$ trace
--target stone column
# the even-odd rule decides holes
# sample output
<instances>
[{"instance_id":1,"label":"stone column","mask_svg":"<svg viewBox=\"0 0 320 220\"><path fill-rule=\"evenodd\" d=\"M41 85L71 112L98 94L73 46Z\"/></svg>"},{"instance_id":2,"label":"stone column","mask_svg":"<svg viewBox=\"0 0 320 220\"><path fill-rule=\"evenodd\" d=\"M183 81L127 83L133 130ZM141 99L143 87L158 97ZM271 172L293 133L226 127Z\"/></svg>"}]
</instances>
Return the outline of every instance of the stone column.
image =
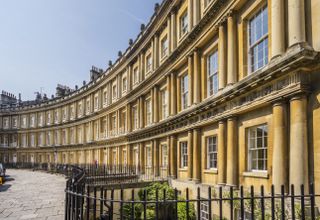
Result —
<instances>
[{"instance_id":1,"label":"stone column","mask_svg":"<svg viewBox=\"0 0 320 220\"><path fill-rule=\"evenodd\" d=\"M201 58L201 94L202 100L206 99L207 97L207 73L206 58L207 57L203 56Z\"/></svg>"},{"instance_id":2,"label":"stone column","mask_svg":"<svg viewBox=\"0 0 320 220\"><path fill-rule=\"evenodd\" d=\"M307 97L304 95L299 95L294 97L290 101L290 159L289 176L290 184L294 184L297 194L299 191L299 186L303 183L307 189L308 185L308 146L307 139L308 135L307 130Z\"/></svg>"},{"instance_id":3,"label":"stone column","mask_svg":"<svg viewBox=\"0 0 320 220\"><path fill-rule=\"evenodd\" d=\"M145 173L145 156L144 158L145 153L145 149L144 149L145 147L143 143L140 143L139 146L139 161L140 173L143 174Z\"/></svg>"},{"instance_id":4,"label":"stone column","mask_svg":"<svg viewBox=\"0 0 320 220\"><path fill-rule=\"evenodd\" d=\"M159 39L158 34L155 34L154 37L154 43L153 58L153 66L154 68L152 69L156 70L158 68L159 62Z\"/></svg>"},{"instance_id":5,"label":"stone column","mask_svg":"<svg viewBox=\"0 0 320 220\"><path fill-rule=\"evenodd\" d=\"M168 38L168 44L169 42L168 49L168 54L171 54L172 50L172 45L171 41L172 43L172 39L171 24L172 24L171 20L171 16L169 15L167 18L167 22Z\"/></svg>"},{"instance_id":6,"label":"stone column","mask_svg":"<svg viewBox=\"0 0 320 220\"><path fill-rule=\"evenodd\" d=\"M232 186L236 186L238 182L238 158L237 137L237 123L236 118L233 117L228 119L227 124L227 184Z\"/></svg>"},{"instance_id":7,"label":"stone column","mask_svg":"<svg viewBox=\"0 0 320 220\"><path fill-rule=\"evenodd\" d=\"M272 182L275 187L276 194L281 192L281 185L287 186L287 179L288 175L287 170L287 161L288 157L287 146L287 141L286 111L286 107L284 102L279 101L273 105L273 154L272 165L273 163L272 170Z\"/></svg>"},{"instance_id":8,"label":"stone column","mask_svg":"<svg viewBox=\"0 0 320 220\"><path fill-rule=\"evenodd\" d=\"M219 78L219 89L223 89L226 85L227 73L227 62L226 64L227 58L227 49L226 40L227 42L226 36L227 38L226 28L224 24L222 22L219 27L219 35L218 48L218 52Z\"/></svg>"},{"instance_id":9,"label":"stone column","mask_svg":"<svg viewBox=\"0 0 320 220\"><path fill-rule=\"evenodd\" d=\"M192 168L193 164L193 132L194 131L190 130L188 132L188 160L187 175L189 180L192 180L193 176L193 166Z\"/></svg>"},{"instance_id":10,"label":"stone column","mask_svg":"<svg viewBox=\"0 0 320 220\"><path fill-rule=\"evenodd\" d=\"M227 56L227 68L228 66L227 75L227 85L231 85L235 83L237 78L237 41L236 43L237 38L236 23L235 19L233 15L230 15L227 19L228 42L227 49L228 47Z\"/></svg>"},{"instance_id":11,"label":"stone column","mask_svg":"<svg viewBox=\"0 0 320 220\"><path fill-rule=\"evenodd\" d=\"M225 140L226 138L226 125L225 121L221 121L219 122L218 139L218 184L225 184L226 182L226 170L227 162L227 148Z\"/></svg>"},{"instance_id":12,"label":"stone column","mask_svg":"<svg viewBox=\"0 0 320 220\"><path fill-rule=\"evenodd\" d=\"M188 56L188 106L191 106L193 103L193 70L194 72L193 67L193 56L192 54Z\"/></svg>"},{"instance_id":13,"label":"stone column","mask_svg":"<svg viewBox=\"0 0 320 220\"><path fill-rule=\"evenodd\" d=\"M199 183L201 180L201 135L200 129L197 128L193 130L193 180L194 182Z\"/></svg>"},{"instance_id":14,"label":"stone column","mask_svg":"<svg viewBox=\"0 0 320 220\"><path fill-rule=\"evenodd\" d=\"M154 109L153 113L154 121L152 122L157 123L159 120L159 90L157 86L156 86L152 89L154 90L153 95L153 100L154 102L153 103L154 107L153 111Z\"/></svg>"},{"instance_id":15,"label":"stone column","mask_svg":"<svg viewBox=\"0 0 320 220\"><path fill-rule=\"evenodd\" d=\"M126 107L126 116L127 124L126 122L127 128L127 132L131 132L131 105L129 102Z\"/></svg>"},{"instance_id":16,"label":"stone column","mask_svg":"<svg viewBox=\"0 0 320 220\"><path fill-rule=\"evenodd\" d=\"M284 0L271 0L271 54L272 52L271 58L274 58L284 53L285 51L285 26L284 15L285 17L284 8Z\"/></svg>"},{"instance_id":17,"label":"stone column","mask_svg":"<svg viewBox=\"0 0 320 220\"><path fill-rule=\"evenodd\" d=\"M193 0L193 24L194 26L197 25L200 20L200 0Z\"/></svg>"},{"instance_id":18,"label":"stone column","mask_svg":"<svg viewBox=\"0 0 320 220\"><path fill-rule=\"evenodd\" d=\"M201 100L201 82L201 78L200 73L201 75L200 66L200 61L199 50L196 48L194 51L194 56L193 81L194 86L193 84L194 89L193 94L193 102L194 104L198 104Z\"/></svg>"},{"instance_id":19,"label":"stone column","mask_svg":"<svg viewBox=\"0 0 320 220\"><path fill-rule=\"evenodd\" d=\"M166 83L167 87L166 88L167 92L167 96L168 100L167 99L168 107L168 115L171 115L171 104L172 96L171 98L172 94L171 83L171 78L169 73L166 77Z\"/></svg>"},{"instance_id":20,"label":"stone column","mask_svg":"<svg viewBox=\"0 0 320 220\"><path fill-rule=\"evenodd\" d=\"M176 136L170 136L170 172L171 170L170 175L173 178L177 178L177 141L175 137Z\"/></svg>"},{"instance_id":21,"label":"stone column","mask_svg":"<svg viewBox=\"0 0 320 220\"><path fill-rule=\"evenodd\" d=\"M173 9L173 11L171 11L171 27L170 32L171 30L171 48L172 52L176 47L177 41L176 21L176 9Z\"/></svg>"},{"instance_id":22,"label":"stone column","mask_svg":"<svg viewBox=\"0 0 320 220\"><path fill-rule=\"evenodd\" d=\"M154 160L153 158L154 165L153 163L154 172L154 176L159 176L160 167L159 166L159 144L158 140L154 140L153 143L153 154Z\"/></svg>"},{"instance_id":23,"label":"stone column","mask_svg":"<svg viewBox=\"0 0 320 220\"><path fill-rule=\"evenodd\" d=\"M190 33L193 27L193 0L188 0L188 13L187 11L188 15L188 30Z\"/></svg>"},{"instance_id":24,"label":"stone column","mask_svg":"<svg viewBox=\"0 0 320 220\"><path fill-rule=\"evenodd\" d=\"M175 73L171 73L171 81L170 79L171 87L171 94L170 92L171 98L170 111L170 115L175 115L177 112L177 82Z\"/></svg>"},{"instance_id":25,"label":"stone column","mask_svg":"<svg viewBox=\"0 0 320 220\"><path fill-rule=\"evenodd\" d=\"M306 40L305 19L305 11L304 0L289 0L288 3L288 35L289 47L294 45L297 43L305 42Z\"/></svg>"},{"instance_id":26,"label":"stone column","mask_svg":"<svg viewBox=\"0 0 320 220\"><path fill-rule=\"evenodd\" d=\"M144 128L144 98L142 96L138 99L140 100L139 103L139 109L140 117L139 115L140 128Z\"/></svg>"}]
</instances>

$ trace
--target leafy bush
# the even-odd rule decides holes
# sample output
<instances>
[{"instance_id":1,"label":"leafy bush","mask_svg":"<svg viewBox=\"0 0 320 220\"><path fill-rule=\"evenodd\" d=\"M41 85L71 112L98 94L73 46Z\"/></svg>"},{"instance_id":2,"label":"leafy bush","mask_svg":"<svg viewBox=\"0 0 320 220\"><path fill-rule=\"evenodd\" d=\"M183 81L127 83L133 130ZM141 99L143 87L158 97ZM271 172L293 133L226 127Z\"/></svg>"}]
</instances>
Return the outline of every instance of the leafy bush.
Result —
<instances>
[{"instance_id":1,"label":"leafy bush","mask_svg":"<svg viewBox=\"0 0 320 220\"><path fill-rule=\"evenodd\" d=\"M175 219L176 210L178 214L178 219L181 220L187 219L186 206L186 202L180 202L177 204L177 211L176 209L175 203L159 203L157 208L155 203L148 203L146 206L146 213L144 213L144 208L143 203L138 203L134 204L134 211L135 219L144 219L144 214L146 217L146 219L150 220L155 219L156 215L156 209L158 208L159 212L158 213L158 219ZM157 191L158 193L158 200L174 200L175 190L166 183L154 183L144 188L139 190L138 195L140 201L157 201ZM132 204L126 203L123 208L123 212L125 219L131 219ZM189 219L195 219L195 211L193 203L189 203ZM144 198L144 194L146 191L147 199ZM183 200L182 196L177 198L180 200Z\"/></svg>"}]
</instances>

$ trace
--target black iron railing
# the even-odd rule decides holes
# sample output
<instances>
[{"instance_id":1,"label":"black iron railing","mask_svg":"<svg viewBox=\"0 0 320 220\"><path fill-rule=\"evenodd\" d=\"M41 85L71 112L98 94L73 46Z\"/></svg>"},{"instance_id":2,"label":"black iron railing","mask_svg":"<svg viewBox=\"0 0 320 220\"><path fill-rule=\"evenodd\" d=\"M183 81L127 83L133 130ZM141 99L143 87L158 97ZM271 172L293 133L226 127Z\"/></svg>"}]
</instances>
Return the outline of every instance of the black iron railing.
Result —
<instances>
[{"instance_id":1,"label":"black iron railing","mask_svg":"<svg viewBox=\"0 0 320 220\"><path fill-rule=\"evenodd\" d=\"M66 212L67 219L136 219L221 219L313 219L318 219L318 212L316 206L315 199L320 196L314 194L314 185L309 185L310 189L307 193L302 185L298 194L295 194L295 189L292 185L289 193L285 193L283 186L280 193L276 194L273 185L269 193L265 193L265 189L263 186L257 191L252 187L246 191L242 186L238 189L231 187L220 187L216 189L209 187L205 196L198 187L196 193L192 198L188 188L183 196L177 189L167 191L158 189L150 195L148 190L140 190L137 197L137 190L133 189L125 193L125 189L120 189L117 194L115 189L109 189L99 186L87 186L81 194L73 186L69 185L66 191L67 196L70 200ZM125 198L125 194L129 194Z\"/></svg>"},{"instance_id":2,"label":"black iron railing","mask_svg":"<svg viewBox=\"0 0 320 220\"><path fill-rule=\"evenodd\" d=\"M147 182L141 177L146 174L141 173L137 167L123 166L110 166L84 165L35 164L17 163L13 165L7 164L7 168L13 167L17 168L40 169L52 172L62 173L68 177L66 187L65 220L118 219L124 220L131 219L204 219L224 219L267 219L302 219L311 220L320 219L316 201L319 201L320 195L315 194L315 187L312 183L306 187L302 185L297 187L291 185L288 190L283 186L276 191L274 185L269 188L261 187L257 190L252 186L248 188L240 186L240 188L224 186L212 187L202 186L191 190L187 188L182 192L170 187L167 183L152 183L164 179L150 175ZM145 182L152 185L146 187L138 184L134 186L132 183L140 183Z\"/></svg>"}]
</instances>

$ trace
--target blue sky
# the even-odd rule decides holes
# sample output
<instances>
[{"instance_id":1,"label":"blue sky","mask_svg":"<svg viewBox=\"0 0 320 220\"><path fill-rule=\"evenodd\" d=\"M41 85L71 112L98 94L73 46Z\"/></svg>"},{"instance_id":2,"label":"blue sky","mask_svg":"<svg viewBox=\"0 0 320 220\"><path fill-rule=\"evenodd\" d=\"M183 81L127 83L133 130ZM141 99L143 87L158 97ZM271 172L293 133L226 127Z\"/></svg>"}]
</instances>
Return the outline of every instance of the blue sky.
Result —
<instances>
[{"instance_id":1,"label":"blue sky","mask_svg":"<svg viewBox=\"0 0 320 220\"><path fill-rule=\"evenodd\" d=\"M70 86L81 85L83 80L88 81L91 65L106 69L109 60L115 60L119 50L124 51L128 45L129 38L135 39L139 32L141 22L147 23L154 11L154 4L162 0L26 0L14 0L6 1L2 0L0 4L0 90L5 90L15 94L22 93L22 100L34 99L34 92L39 91L42 86L44 92L50 96L55 93L55 88L58 83Z\"/></svg>"}]
</instances>

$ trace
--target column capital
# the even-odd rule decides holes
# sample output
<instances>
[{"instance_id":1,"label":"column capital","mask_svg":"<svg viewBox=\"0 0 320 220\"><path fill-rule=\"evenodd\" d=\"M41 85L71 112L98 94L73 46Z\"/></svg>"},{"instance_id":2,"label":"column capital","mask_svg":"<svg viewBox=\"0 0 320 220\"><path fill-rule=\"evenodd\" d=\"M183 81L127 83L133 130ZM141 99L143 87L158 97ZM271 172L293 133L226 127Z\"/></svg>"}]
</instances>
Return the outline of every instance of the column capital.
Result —
<instances>
[{"instance_id":1,"label":"column capital","mask_svg":"<svg viewBox=\"0 0 320 220\"><path fill-rule=\"evenodd\" d=\"M303 99L307 98L307 94L303 93L299 93L299 94L294 95L291 97L290 98L290 102L297 100Z\"/></svg>"},{"instance_id":2,"label":"column capital","mask_svg":"<svg viewBox=\"0 0 320 220\"><path fill-rule=\"evenodd\" d=\"M271 103L273 107L277 106L284 105L287 103L287 99L282 97L275 99L271 101Z\"/></svg>"}]
</instances>

